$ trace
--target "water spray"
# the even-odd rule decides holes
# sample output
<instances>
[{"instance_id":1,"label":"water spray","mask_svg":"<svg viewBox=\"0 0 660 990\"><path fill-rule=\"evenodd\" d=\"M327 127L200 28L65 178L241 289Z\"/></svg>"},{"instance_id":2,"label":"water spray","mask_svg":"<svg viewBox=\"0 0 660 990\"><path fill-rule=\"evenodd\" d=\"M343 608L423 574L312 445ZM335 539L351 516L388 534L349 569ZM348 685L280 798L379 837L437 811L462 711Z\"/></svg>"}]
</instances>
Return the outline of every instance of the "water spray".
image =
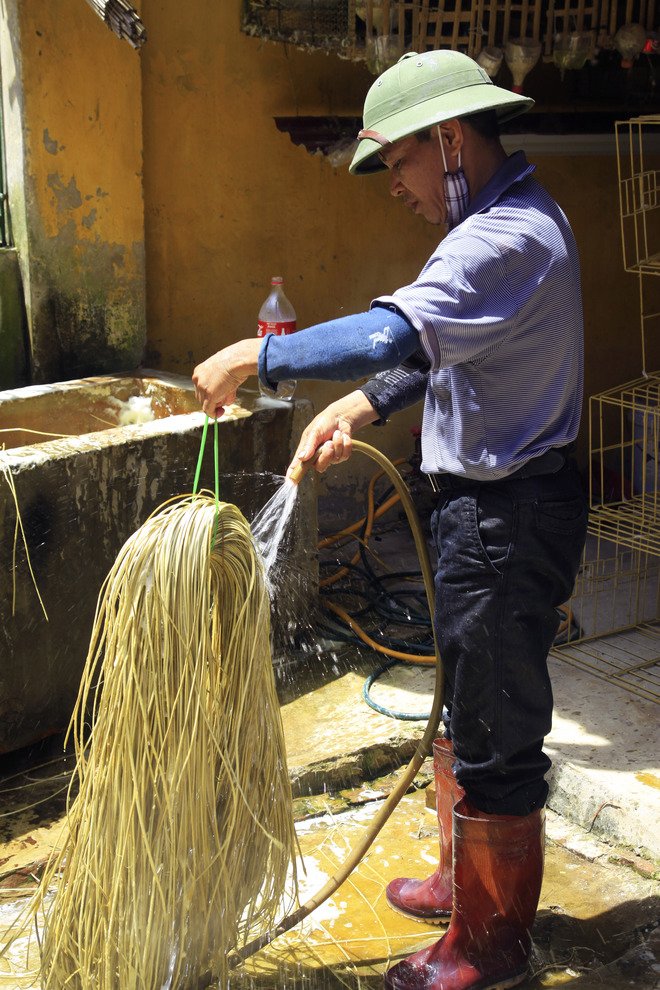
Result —
<instances>
[{"instance_id":1,"label":"water spray","mask_svg":"<svg viewBox=\"0 0 660 990\"><path fill-rule=\"evenodd\" d=\"M405 772L366 831L363 837L351 851L341 867L315 895L266 933L232 953L228 960L229 969L234 969L272 941L300 923L336 891L360 862L406 792L432 748L440 721L444 702L445 680L440 654L434 632L436 674L432 709L422 738ZM417 512L408 488L394 465L380 451L364 442L353 440L353 448L374 460L388 476L401 499L414 539L421 568L431 616L433 619L435 598L434 577L427 546ZM287 476L296 486L316 461L320 453L320 447L314 457L297 465Z\"/></svg>"}]
</instances>

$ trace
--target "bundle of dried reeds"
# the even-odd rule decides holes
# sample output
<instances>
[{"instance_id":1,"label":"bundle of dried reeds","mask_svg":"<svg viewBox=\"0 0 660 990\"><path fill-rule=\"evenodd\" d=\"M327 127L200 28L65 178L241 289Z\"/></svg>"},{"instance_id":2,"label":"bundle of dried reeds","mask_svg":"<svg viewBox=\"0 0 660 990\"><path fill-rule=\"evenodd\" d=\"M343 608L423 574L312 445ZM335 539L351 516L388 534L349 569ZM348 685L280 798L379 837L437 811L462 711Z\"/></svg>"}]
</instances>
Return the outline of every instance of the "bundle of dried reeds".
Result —
<instances>
[{"instance_id":1,"label":"bundle of dried reeds","mask_svg":"<svg viewBox=\"0 0 660 990\"><path fill-rule=\"evenodd\" d=\"M90 648L73 722L77 759L78 794L68 810L68 836L50 864L38 906L45 914L41 975L43 990L147 990L206 986L212 979L226 985L228 951L272 924L295 858L295 837L282 729L269 648L269 607L261 559L241 511L204 494L175 500L161 508L125 543L102 589ZM45 906L47 884L59 875L54 899Z\"/></svg>"}]
</instances>

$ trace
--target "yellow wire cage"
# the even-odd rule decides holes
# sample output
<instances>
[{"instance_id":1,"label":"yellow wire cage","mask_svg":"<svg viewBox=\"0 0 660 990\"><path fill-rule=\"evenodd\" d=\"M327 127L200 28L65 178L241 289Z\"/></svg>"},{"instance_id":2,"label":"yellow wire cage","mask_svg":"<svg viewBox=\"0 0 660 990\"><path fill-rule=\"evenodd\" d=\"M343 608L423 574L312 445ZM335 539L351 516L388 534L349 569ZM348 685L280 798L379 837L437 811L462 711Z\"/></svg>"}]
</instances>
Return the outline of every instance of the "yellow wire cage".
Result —
<instances>
[{"instance_id":1,"label":"yellow wire cage","mask_svg":"<svg viewBox=\"0 0 660 990\"><path fill-rule=\"evenodd\" d=\"M660 598L660 503L658 487L658 461L660 457L660 373L646 370L646 338L660 315L649 302L658 283L648 277L660 275L660 169L660 116L644 116L616 124L623 268L639 277L640 319L643 370L640 378L589 397L589 486L590 512L587 544L581 569L572 598L566 606L562 640L553 650L555 655L598 676L606 678L647 699L660 703L660 625L658 609Z\"/></svg>"}]
</instances>

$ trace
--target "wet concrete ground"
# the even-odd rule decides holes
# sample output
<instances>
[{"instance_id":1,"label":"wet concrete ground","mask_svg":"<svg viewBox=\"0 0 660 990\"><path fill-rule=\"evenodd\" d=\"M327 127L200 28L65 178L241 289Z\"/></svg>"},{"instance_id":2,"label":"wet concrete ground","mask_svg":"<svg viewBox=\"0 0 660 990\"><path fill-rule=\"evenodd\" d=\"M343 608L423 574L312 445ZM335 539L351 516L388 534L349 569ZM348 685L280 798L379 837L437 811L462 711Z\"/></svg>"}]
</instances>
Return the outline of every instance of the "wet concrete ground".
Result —
<instances>
[{"instance_id":1,"label":"wet concrete ground","mask_svg":"<svg viewBox=\"0 0 660 990\"><path fill-rule=\"evenodd\" d=\"M658 750L660 707L555 659L551 661L555 691L555 725L547 746L554 763L547 823L546 870L534 934L535 948L530 978L523 986L538 988L567 984L576 990L660 989L660 754ZM338 647L276 666L302 859L301 901L316 893L337 870L375 816L413 754L425 721L399 721L370 709L361 696L365 680L383 658L367 648ZM389 880L399 875L424 877L433 871L437 862L437 827L434 813L427 808L433 769L429 760L349 879L299 926L250 958L231 978L231 988L374 988L382 986L382 974L391 964L440 936L443 929L408 921L386 907L384 891ZM61 740L51 740L33 751L0 759L0 903L13 900L12 884L28 884L37 864L56 842L70 764L37 768L61 752ZM382 706L423 713L429 710L434 676L430 669L404 664L387 671L371 691ZM4 978L0 969L0 988L14 990L20 984Z\"/></svg>"}]
</instances>

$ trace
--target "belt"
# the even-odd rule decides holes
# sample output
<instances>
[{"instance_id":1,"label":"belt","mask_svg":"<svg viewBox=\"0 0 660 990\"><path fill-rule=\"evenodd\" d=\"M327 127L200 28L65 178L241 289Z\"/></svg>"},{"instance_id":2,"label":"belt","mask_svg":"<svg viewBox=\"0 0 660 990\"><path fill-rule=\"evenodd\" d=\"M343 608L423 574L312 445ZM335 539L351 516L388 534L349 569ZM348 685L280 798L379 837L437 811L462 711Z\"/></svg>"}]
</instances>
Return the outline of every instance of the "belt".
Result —
<instances>
[{"instance_id":1,"label":"belt","mask_svg":"<svg viewBox=\"0 0 660 990\"><path fill-rule=\"evenodd\" d=\"M516 471L502 478L493 480L479 480L447 473L431 473L427 475L431 487L436 494L449 490L460 490L484 484L498 484L515 480L521 480L541 475L557 473L567 462L568 448L552 448L542 455L531 459Z\"/></svg>"}]
</instances>

